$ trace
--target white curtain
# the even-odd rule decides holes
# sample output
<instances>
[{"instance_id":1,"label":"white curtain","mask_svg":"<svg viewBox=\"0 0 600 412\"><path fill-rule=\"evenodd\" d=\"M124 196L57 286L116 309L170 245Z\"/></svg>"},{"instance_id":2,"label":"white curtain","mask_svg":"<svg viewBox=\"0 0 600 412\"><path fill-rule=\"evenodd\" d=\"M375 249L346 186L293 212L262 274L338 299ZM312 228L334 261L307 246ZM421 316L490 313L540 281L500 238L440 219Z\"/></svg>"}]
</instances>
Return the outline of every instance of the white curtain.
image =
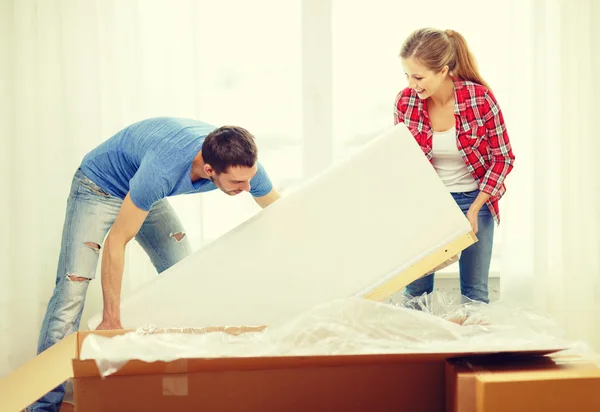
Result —
<instances>
[{"instance_id":1,"label":"white curtain","mask_svg":"<svg viewBox=\"0 0 600 412\"><path fill-rule=\"evenodd\" d=\"M391 123L391 105L404 80L397 56L403 38L421 25L457 29L466 35L486 79L492 84L503 108L517 159L502 206L502 223L497 233L493 267L501 267L501 298L528 305L535 304L560 320L571 337L588 341L600 352L600 338L597 331L600 295L600 219L599 168L595 160L600 144L593 121L597 111L600 32L591 22L600 20L600 7L596 1L536 0L488 4L484 10L476 0L441 1L421 14L421 7L410 1L367 0L219 0L4 0L0 4L0 186L4 229L0 233L0 377L34 356L39 327L55 278L65 205L72 174L85 153L125 125L142 118L157 115L189 116L216 123L239 123L256 132L263 162L279 187L297 183L312 160L324 166L332 153L319 151L320 138L337 156L353 150ZM250 198L232 200L215 193L173 200L195 249L212 240L258 211ZM128 250L123 295L155 273L141 249L133 244ZM100 282L92 282L82 324L100 309ZM309 47L321 36L333 53L324 64L322 53ZM306 98L330 97L332 107L303 105ZM324 69L323 78L304 79L303 67ZM332 5L330 22L311 17L311 13L330 13L325 1ZM311 30L310 42L304 41L302 30Z\"/></svg>"},{"instance_id":2,"label":"white curtain","mask_svg":"<svg viewBox=\"0 0 600 412\"><path fill-rule=\"evenodd\" d=\"M510 104L513 108L509 129L515 141L515 151L518 157L504 204L502 267L502 296L519 304L535 305L559 321L563 326L568 337L586 342L600 354L600 181L600 138L597 119L600 91L600 61L598 55L600 48L600 30L596 22L600 19L600 4L595 0L584 0L576 2L540 0L513 4L512 15L515 27L510 36L512 55L510 71L511 83Z\"/></svg>"},{"instance_id":3,"label":"white curtain","mask_svg":"<svg viewBox=\"0 0 600 412\"><path fill-rule=\"evenodd\" d=\"M168 115L195 118L215 124L241 124L257 135L261 159L277 186L298 180L302 173L302 153L300 143L302 117L300 99L286 99L286 109L282 110L282 97L298 95L301 89L300 2L271 0L245 1L172 0L166 1L138 0L2 0L0 4L0 124L1 130L0 157L3 228L0 238L0 378L35 355L38 332L55 279L65 207L72 176L85 153L126 125L147 117ZM195 249L214 239L260 210L249 196L231 199L217 191L203 196L184 196L170 200L183 220L187 234ZM124 295L156 273L140 247L134 242L127 250L123 290ZM101 310L101 289L98 277L90 286L81 326L85 330L87 318Z\"/></svg>"}]
</instances>

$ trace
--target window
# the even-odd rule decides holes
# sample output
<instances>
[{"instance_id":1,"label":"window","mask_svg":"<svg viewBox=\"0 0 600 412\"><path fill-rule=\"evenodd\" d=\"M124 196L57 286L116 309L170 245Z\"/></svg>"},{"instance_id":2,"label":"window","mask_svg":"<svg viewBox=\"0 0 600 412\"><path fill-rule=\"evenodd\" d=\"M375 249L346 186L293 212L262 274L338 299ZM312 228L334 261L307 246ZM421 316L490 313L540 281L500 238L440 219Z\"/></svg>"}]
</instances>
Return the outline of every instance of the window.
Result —
<instances>
[{"instance_id":1,"label":"window","mask_svg":"<svg viewBox=\"0 0 600 412\"><path fill-rule=\"evenodd\" d=\"M374 0L368 3L332 0L333 12L332 26L333 54L333 121L335 157L339 158L360 149L361 145L393 125L392 109L396 95L406 84L398 54L403 41L413 30L423 27L449 28L460 32L466 39L478 63L482 75L491 86L506 117L510 117L506 104L509 84L506 74L510 53L504 28L509 26L510 9L501 3L487 5L484 12L479 2L473 0L429 2L427 7L415 2L387 0ZM496 228L491 273L499 270L502 225ZM445 269L444 272L458 272L456 264Z\"/></svg>"},{"instance_id":2,"label":"window","mask_svg":"<svg viewBox=\"0 0 600 412\"><path fill-rule=\"evenodd\" d=\"M176 7L167 7L161 2L137 2L115 16L106 15L100 22L109 40L115 31L125 40L117 42L105 52L128 71L119 72L108 65L106 71L115 76L106 80L117 84L121 99L110 96L110 102L123 101L125 116L114 129L146 117L167 115L194 118L216 125L233 124L247 128L256 138L259 149L259 159L269 174L275 187L284 192L287 187L297 184L302 179L302 104L301 1L258 0L251 2L240 0L211 1L211 0L178 2ZM261 209L246 192L232 198L218 190L196 196L179 196L168 198L184 225L188 239L194 251L216 239L257 213ZM139 245L128 248L127 266L130 274L124 281L124 293L154 276L156 271Z\"/></svg>"},{"instance_id":3,"label":"window","mask_svg":"<svg viewBox=\"0 0 600 412\"><path fill-rule=\"evenodd\" d=\"M402 42L413 29L426 26L445 28L452 21L452 28L465 36L479 64L482 75L491 84L509 123L510 112L503 102L507 100L508 78L505 74L509 53L502 29L509 24L509 8L500 4L488 6L484 14L475 0L464 0L451 3L440 1L425 9L412 1L374 0L370 3L335 0L299 0L282 2L275 0L213 2L203 0L170 10L165 23L165 9L140 2L140 37L153 44L137 57L143 61L144 75L151 80L151 87L139 92L148 96L149 106L142 109L145 114L168 113L186 114L217 125L229 123L247 127L257 138L259 156L277 188L284 192L331 163L360 149L362 145L393 125L392 111L395 95L406 85L398 55ZM259 208L247 194L232 198L217 191L200 196L184 196L170 199L185 225L194 250L211 242L258 212ZM501 226L496 229L492 272L497 270L501 259ZM152 28L158 23L170 26L156 35ZM457 271L454 264L445 271ZM162 84L153 79L169 79Z\"/></svg>"},{"instance_id":4,"label":"window","mask_svg":"<svg viewBox=\"0 0 600 412\"><path fill-rule=\"evenodd\" d=\"M195 70L196 83L188 86L194 88L194 101L187 102L188 107L195 107L195 117L215 125L233 124L245 127L256 136L260 160L269 174L275 187L282 189L301 178L302 147L301 143L302 123L301 79L302 73L300 1L257 0L252 2L236 1L206 1L195 2L194 11L197 22L192 45L197 51ZM217 190L198 196L185 196L170 199L188 230L188 235L194 250L214 240L261 210L247 193L231 197Z\"/></svg>"}]
</instances>

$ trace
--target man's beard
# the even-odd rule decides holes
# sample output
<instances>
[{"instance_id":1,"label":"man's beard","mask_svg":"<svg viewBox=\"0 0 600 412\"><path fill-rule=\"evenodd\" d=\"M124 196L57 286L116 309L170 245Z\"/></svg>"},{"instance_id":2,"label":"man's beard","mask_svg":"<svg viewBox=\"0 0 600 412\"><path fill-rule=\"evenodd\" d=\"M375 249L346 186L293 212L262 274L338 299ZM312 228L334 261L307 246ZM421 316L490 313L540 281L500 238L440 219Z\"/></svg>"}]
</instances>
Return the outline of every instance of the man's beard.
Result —
<instances>
[{"instance_id":1,"label":"man's beard","mask_svg":"<svg viewBox=\"0 0 600 412\"><path fill-rule=\"evenodd\" d=\"M223 188L217 184L213 176L211 176L209 177L212 183L220 190L224 193L230 196L232 196L236 195L235 191L228 191Z\"/></svg>"}]
</instances>

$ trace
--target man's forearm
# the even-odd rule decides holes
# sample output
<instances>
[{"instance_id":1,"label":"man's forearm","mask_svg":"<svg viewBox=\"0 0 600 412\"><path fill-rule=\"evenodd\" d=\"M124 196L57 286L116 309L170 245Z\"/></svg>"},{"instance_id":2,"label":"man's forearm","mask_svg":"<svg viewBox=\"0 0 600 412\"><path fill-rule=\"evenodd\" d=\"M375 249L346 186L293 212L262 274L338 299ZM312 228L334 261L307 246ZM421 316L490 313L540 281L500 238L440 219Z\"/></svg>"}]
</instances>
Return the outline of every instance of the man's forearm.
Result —
<instances>
[{"instance_id":1,"label":"man's forearm","mask_svg":"<svg viewBox=\"0 0 600 412\"><path fill-rule=\"evenodd\" d=\"M101 280L103 295L103 320L109 322L120 322L120 307L121 289L124 266L125 244L117 241L112 241L107 238L103 254L101 269Z\"/></svg>"},{"instance_id":2,"label":"man's forearm","mask_svg":"<svg viewBox=\"0 0 600 412\"><path fill-rule=\"evenodd\" d=\"M273 189L266 195L261 197L255 198L254 198L257 204L263 209L267 207L274 202L280 198L280 194L274 189Z\"/></svg>"}]
</instances>

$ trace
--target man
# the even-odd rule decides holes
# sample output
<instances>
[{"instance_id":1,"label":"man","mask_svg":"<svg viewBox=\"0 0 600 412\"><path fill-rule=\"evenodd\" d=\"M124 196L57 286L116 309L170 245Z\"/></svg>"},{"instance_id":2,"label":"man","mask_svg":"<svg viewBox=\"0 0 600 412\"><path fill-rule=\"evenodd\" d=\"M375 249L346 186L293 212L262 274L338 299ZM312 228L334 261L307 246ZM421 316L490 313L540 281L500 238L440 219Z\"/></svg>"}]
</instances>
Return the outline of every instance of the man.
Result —
<instances>
[{"instance_id":1,"label":"man","mask_svg":"<svg viewBox=\"0 0 600 412\"><path fill-rule=\"evenodd\" d=\"M97 329L121 329L120 298L126 244L134 237L149 256L159 274L190 254L191 248L181 223L166 199L170 196L203 192L219 189L232 197L247 190L263 209L280 197L257 158L257 148L252 135L242 127L226 126L217 128L195 120L163 117L144 120L125 128L87 154L74 176L67 206L55 287L46 312L38 342L38 354L78 329L89 283L95 276L99 255L102 250L101 279L103 298L103 318ZM64 396L64 383L31 406L31 411L57 410Z\"/></svg>"}]
</instances>

